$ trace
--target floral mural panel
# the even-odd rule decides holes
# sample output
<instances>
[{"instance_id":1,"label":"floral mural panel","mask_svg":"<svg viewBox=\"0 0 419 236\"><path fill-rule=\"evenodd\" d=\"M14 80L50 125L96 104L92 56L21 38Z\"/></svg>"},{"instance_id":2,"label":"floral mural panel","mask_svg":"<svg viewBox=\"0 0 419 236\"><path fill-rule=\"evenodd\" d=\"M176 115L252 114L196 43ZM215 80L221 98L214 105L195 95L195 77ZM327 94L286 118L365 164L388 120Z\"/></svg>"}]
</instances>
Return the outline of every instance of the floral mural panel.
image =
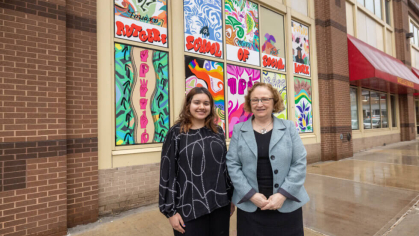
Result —
<instances>
[{"instance_id":1,"label":"floral mural panel","mask_svg":"<svg viewBox=\"0 0 419 236\"><path fill-rule=\"evenodd\" d=\"M259 17L258 4L252 2L247 0L225 0L225 34L227 55L227 59L232 61L241 62L257 66L260 66L260 46L259 23Z\"/></svg>"},{"instance_id":2,"label":"floral mural panel","mask_svg":"<svg viewBox=\"0 0 419 236\"><path fill-rule=\"evenodd\" d=\"M184 27L185 47L185 51L219 58L223 58L223 53L224 49L222 31L223 26L222 11L222 0L216 0L204 1L200 0L183 0L184 18Z\"/></svg>"},{"instance_id":3,"label":"floral mural panel","mask_svg":"<svg viewBox=\"0 0 419 236\"><path fill-rule=\"evenodd\" d=\"M254 69L233 65L227 65L227 75L228 97L228 121L229 137L231 138L233 131L234 125L238 123L247 121L252 115L252 113L245 112L244 109L245 96L254 83L260 82L260 70Z\"/></svg>"},{"instance_id":4,"label":"floral mural panel","mask_svg":"<svg viewBox=\"0 0 419 236\"><path fill-rule=\"evenodd\" d=\"M116 125L115 141L117 146L147 143L163 142L169 127L169 84L168 53L160 51L147 49L123 44L115 43L115 127Z\"/></svg>"},{"instance_id":5,"label":"floral mural panel","mask_svg":"<svg viewBox=\"0 0 419 236\"><path fill-rule=\"evenodd\" d=\"M295 77L294 78L295 105L296 127L300 133L308 133L313 132L313 122L312 99L312 91L311 80Z\"/></svg>"},{"instance_id":6,"label":"floral mural panel","mask_svg":"<svg viewBox=\"0 0 419 236\"><path fill-rule=\"evenodd\" d=\"M262 76L262 80L264 83L268 83L272 85L279 93L283 100L284 106L284 110L278 113L274 113L274 116L281 119L287 119L287 87L286 76L282 74L264 71L263 72Z\"/></svg>"},{"instance_id":7,"label":"floral mural panel","mask_svg":"<svg viewBox=\"0 0 419 236\"><path fill-rule=\"evenodd\" d=\"M224 63L218 62L202 59L194 58L196 57L185 56L185 61L186 93L189 93L190 90L195 87L203 87L207 88L212 95L215 105L216 112L218 116L218 120L217 122L225 131L225 116L224 81Z\"/></svg>"}]
</instances>

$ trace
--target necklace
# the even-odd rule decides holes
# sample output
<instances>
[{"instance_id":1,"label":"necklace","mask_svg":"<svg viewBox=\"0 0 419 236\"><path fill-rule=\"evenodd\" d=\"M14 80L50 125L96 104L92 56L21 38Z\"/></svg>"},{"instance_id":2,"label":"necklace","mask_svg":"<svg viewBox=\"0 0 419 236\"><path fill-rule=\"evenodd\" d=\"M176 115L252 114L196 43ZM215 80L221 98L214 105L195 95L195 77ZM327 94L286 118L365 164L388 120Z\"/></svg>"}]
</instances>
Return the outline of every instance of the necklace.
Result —
<instances>
[{"instance_id":1,"label":"necklace","mask_svg":"<svg viewBox=\"0 0 419 236\"><path fill-rule=\"evenodd\" d=\"M263 127L257 124L259 127L262 127L261 131L260 129L261 134L263 134L267 133L267 129L266 128L270 126L273 122L273 121L272 119L271 124L270 122L267 126Z\"/></svg>"}]
</instances>

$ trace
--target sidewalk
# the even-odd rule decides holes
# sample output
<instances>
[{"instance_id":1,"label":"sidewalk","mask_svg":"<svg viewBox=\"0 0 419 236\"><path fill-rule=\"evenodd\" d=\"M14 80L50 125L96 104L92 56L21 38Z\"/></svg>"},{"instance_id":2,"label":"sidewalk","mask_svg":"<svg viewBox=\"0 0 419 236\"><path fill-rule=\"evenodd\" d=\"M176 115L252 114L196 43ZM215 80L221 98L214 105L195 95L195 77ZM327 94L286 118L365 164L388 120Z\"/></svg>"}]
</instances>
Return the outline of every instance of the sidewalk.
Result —
<instances>
[{"instance_id":1,"label":"sidewalk","mask_svg":"<svg viewBox=\"0 0 419 236\"><path fill-rule=\"evenodd\" d=\"M419 140L399 143L373 149L356 154L351 158L335 162L317 163L308 166L305 186L312 200L303 207L305 231L305 236L330 235L338 235L347 236L360 235L417 236L419 231ZM159 212L156 204L125 212L118 216L106 217L95 223L70 229L68 235L75 236L116 236L145 235L150 236L159 235L173 235L172 230L166 218ZM236 213L231 218L230 235L236 235Z\"/></svg>"}]
</instances>

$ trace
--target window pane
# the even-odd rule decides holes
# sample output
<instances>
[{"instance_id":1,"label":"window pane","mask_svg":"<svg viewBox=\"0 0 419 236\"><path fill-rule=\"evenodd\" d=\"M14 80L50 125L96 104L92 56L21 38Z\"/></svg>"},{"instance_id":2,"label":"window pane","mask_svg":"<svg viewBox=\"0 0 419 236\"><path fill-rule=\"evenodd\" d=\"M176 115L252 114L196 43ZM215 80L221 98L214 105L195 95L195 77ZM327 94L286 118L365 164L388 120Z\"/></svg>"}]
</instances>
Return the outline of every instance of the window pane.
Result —
<instances>
[{"instance_id":1,"label":"window pane","mask_svg":"<svg viewBox=\"0 0 419 236\"><path fill-rule=\"evenodd\" d=\"M377 128L381 128L381 121L380 110L380 106L379 93L371 91L370 93L371 101L371 109L372 117L371 115L372 121L372 127L373 129Z\"/></svg>"},{"instance_id":2,"label":"window pane","mask_svg":"<svg viewBox=\"0 0 419 236\"><path fill-rule=\"evenodd\" d=\"M358 0L358 3L362 5L363 6L365 6L364 0Z\"/></svg>"},{"instance_id":3,"label":"window pane","mask_svg":"<svg viewBox=\"0 0 419 236\"><path fill-rule=\"evenodd\" d=\"M411 33L415 31L413 31L414 29L413 24L414 23L410 22L410 28L409 32L411 32ZM410 38L411 45L412 44L414 43L414 39L412 38Z\"/></svg>"},{"instance_id":4,"label":"window pane","mask_svg":"<svg viewBox=\"0 0 419 236\"><path fill-rule=\"evenodd\" d=\"M380 102L381 116L381 120L382 128L388 128L388 119L387 102L387 95L385 94L380 94Z\"/></svg>"},{"instance_id":5,"label":"window pane","mask_svg":"<svg viewBox=\"0 0 419 236\"><path fill-rule=\"evenodd\" d=\"M389 25L391 25L390 12L390 3L389 1L385 1L385 9L386 19L386 23Z\"/></svg>"},{"instance_id":6,"label":"window pane","mask_svg":"<svg viewBox=\"0 0 419 236\"><path fill-rule=\"evenodd\" d=\"M365 7L370 11L373 13L374 13L374 0L365 0Z\"/></svg>"},{"instance_id":7,"label":"window pane","mask_svg":"<svg viewBox=\"0 0 419 236\"><path fill-rule=\"evenodd\" d=\"M382 19L381 4L381 0L375 0L375 15L379 17L381 19Z\"/></svg>"},{"instance_id":8,"label":"window pane","mask_svg":"<svg viewBox=\"0 0 419 236\"><path fill-rule=\"evenodd\" d=\"M370 102L370 98L369 91L367 90L363 90L362 93L362 100L363 118L363 123L364 129L371 129L371 115Z\"/></svg>"},{"instance_id":9,"label":"window pane","mask_svg":"<svg viewBox=\"0 0 419 236\"><path fill-rule=\"evenodd\" d=\"M417 33L417 29L415 26L413 27L414 31L413 34L414 32L414 40L413 44L416 45L417 45L418 34Z\"/></svg>"},{"instance_id":10,"label":"window pane","mask_svg":"<svg viewBox=\"0 0 419 236\"><path fill-rule=\"evenodd\" d=\"M391 96L391 105L392 121L392 127L397 127L396 108L396 101L395 96Z\"/></svg>"},{"instance_id":11,"label":"window pane","mask_svg":"<svg viewBox=\"0 0 419 236\"><path fill-rule=\"evenodd\" d=\"M351 117L352 129L355 130L359 129L358 119L358 115L357 90L356 88L350 88L350 92L351 110Z\"/></svg>"}]
</instances>

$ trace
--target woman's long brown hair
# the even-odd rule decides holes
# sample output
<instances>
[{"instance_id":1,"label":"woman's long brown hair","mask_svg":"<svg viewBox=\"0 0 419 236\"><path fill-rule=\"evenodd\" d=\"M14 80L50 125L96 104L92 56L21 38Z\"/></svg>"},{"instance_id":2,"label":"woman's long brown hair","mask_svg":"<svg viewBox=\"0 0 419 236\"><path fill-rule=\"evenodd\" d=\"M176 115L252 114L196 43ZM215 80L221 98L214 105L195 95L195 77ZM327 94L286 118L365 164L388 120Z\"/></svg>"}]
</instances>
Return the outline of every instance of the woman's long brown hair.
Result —
<instances>
[{"instance_id":1,"label":"woman's long brown hair","mask_svg":"<svg viewBox=\"0 0 419 236\"><path fill-rule=\"evenodd\" d=\"M180 125L180 131L184 133L187 133L192 126L192 115L190 112L190 105L194 96L197 94L205 94L209 97L210 103L210 114L206 117L205 122L205 127L206 127L216 133L218 133L216 122L218 119L218 117L215 110L214 102L213 98L211 94L206 88L202 87L195 87L186 95L183 107L178 119L175 123Z\"/></svg>"}]
</instances>

